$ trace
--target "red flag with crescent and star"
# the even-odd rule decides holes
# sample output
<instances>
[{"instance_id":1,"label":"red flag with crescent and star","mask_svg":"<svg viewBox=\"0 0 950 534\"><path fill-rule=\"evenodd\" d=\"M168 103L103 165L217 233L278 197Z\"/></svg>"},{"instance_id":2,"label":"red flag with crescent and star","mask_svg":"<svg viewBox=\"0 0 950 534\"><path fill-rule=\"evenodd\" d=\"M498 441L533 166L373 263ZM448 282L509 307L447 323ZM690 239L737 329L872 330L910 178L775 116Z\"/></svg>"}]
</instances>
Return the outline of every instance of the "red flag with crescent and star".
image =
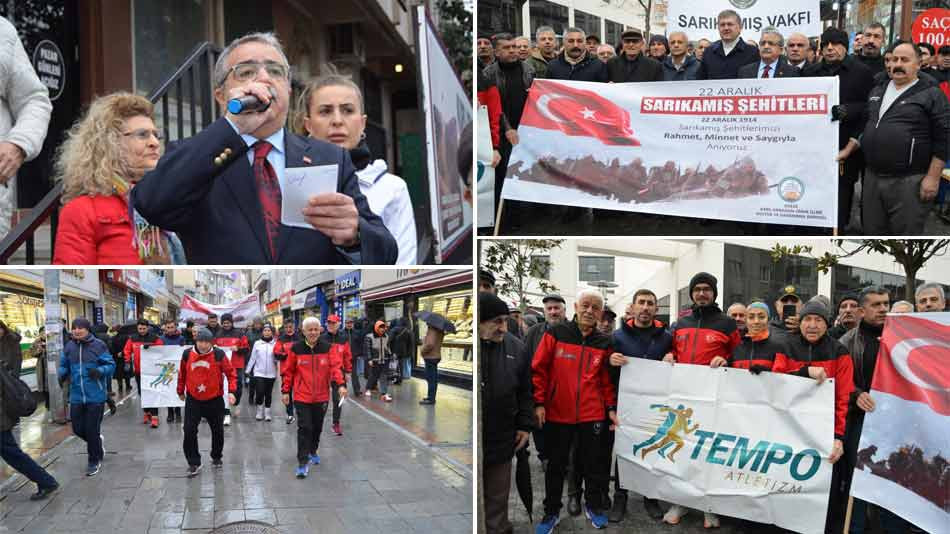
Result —
<instances>
[{"instance_id":1,"label":"red flag with crescent and star","mask_svg":"<svg viewBox=\"0 0 950 534\"><path fill-rule=\"evenodd\" d=\"M885 392L909 401L924 403L937 413L946 416L950 416L950 326L927 318L928 314L888 315L881 339L881 347L872 385L873 390Z\"/></svg>"},{"instance_id":2,"label":"red flag with crescent and star","mask_svg":"<svg viewBox=\"0 0 950 534\"><path fill-rule=\"evenodd\" d=\"M565 85L553 80L539 80L533 82L519 125L551 130L559 130L569 136L580 136L596 138L605 145L631 146L640 146L640 142L635 138L631 125L630 112L595 92Z\"/></svg>"}]
</instances>

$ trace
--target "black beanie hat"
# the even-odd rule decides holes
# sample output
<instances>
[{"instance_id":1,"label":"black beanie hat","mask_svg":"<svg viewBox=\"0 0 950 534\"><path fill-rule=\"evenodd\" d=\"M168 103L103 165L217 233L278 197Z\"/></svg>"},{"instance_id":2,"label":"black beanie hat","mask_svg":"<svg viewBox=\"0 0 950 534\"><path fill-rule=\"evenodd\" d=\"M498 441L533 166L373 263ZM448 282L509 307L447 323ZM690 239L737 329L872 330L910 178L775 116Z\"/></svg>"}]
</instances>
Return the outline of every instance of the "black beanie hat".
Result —
<instances>
[{"instance_id":1,"label":"black beanie hat","mask_svg":"<svg viewBox=\"0 0 950 534\"><path fill-rule=\"evenodd\" d=\"M233 318L232 314L228 313L226 313L221 315L220 320L222 323L226 321L232 322L233 324Z\"/></svg>"},{"instance_id":2,"label":"black beanie hat","mask_svg":"<svg viewBox=\"0 0 950 534\"><path fill-rule=\"evenodd\" d=\"M706 272L700 272L693 276L690 282L689 287L690 297L692 300L692 293L695 286L701 283L705 283L711 286L713 290L713 300L716 300L718 296L717 278L711 274Z\"/></svg>"},{"instance_id":3,"label":"black beanie hat","mask_svg":"<svg viewBox=\"0 0 950 534\"><path fill-rule=\"evenodd\" d=\"M830 325L829 317L829 313L826 307L819 302L814 300L809 300L802 308L800 312L800 316L803 320L808 315L816 315L820 317L825 321L826 325Z\"/></svg>"},{"instance_id":4,"label":"black beanie hat","mask_svg":"<svg viewBox=\"0 0 950 534\"><path fill-rule=\"evenodd\" d=\"M841 297L838 301L836 306L836 310L840 310L841 304L846 301L851 300L855 302L860 306L860 300L857 294L852 293L848 293Z\"/></svg>"},{"instance_id":5,"label":"black beanie hat","mask_svg":"<svg viewBox=\"0 0 950 534\"><path fill-rule=\"evenodd\" d=\"M840 44L844 46L847 51L849 48L849 35L844 31L834 27L828 27L821 36L820 42L822 48L828 44Z\"/></svg>"},{"instance_id":6,"label":"black beanie hat","mask_svg":"<svg viewBox=\"0 0 950 534\"><path fill-rule=\"evenodd\" d=\"M492 293L484 292L480 292L478 304L479 316L479 322L489 321L503 315L507 315L509 312L508 306L498 297Z\"/></svg>"}]
</instances>

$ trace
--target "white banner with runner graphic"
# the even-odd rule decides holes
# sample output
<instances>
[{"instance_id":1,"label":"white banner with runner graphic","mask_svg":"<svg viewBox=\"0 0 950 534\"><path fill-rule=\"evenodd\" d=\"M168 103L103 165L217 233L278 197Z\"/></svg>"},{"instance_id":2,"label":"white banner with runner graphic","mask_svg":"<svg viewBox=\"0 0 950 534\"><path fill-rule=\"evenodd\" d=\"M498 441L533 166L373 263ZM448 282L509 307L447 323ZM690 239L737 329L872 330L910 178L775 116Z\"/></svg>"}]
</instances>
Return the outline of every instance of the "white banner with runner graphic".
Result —
<instances>
[{"instance_id":1,"label":"white banner with runner graphic","mask_svg":"<svg viewBox=\"0 0 950 534\"><path fill-rule=\"evenodd\" d=\"M606 84L590 82L534 80L518 130L520 142L513 148L502 197L521 201L746 222L835 227L837 219L838 170L837 149L838 123L831 120L831 109L838 101L838 78L760 79Z\"/></svg>"},{"instance_id":2,"label":"white banner with runner graphic","mask_svg":"<svg viewBox=\"0 0 950 534\"><path fill-rule=\"evenodd\" d=\"M190 346L165 345L153 345L148 348L141 348L141 384L142 388L141 403L141 408L178 407L184 406L184 401L180 400L177 393L177 386L182 353Z\"/></svg>"},{"instance_id":3,"label":"white banner with runner graphic","mask_svg":"<svg viewBox=\"0 0 950 534\"><path fill-rule=\"evenodd\" d=\"M819 0L784 0L780 2L760 0L668 0L667 15L667 35L675 31L684 31L692 42L704 38L714 41L720 40L717 17L720 12L728 9L737 12L742 19L743 37L757 40L762 30L768 27L774 27L786 38L793 32L801 33L809 37L818 37L822 31Z\"/></svg>"},{"instance_id":4,"label":"white banner with runner graphic","mask_svg":"<svg viewBox=\"0 0 950 534\"><path fill-rule=\"evenodd\" d=\"M833 444L834 381L818 385L811 379L767 372L755 375L743 370L681 364L676 365L636 358L622 368L619 391L618 421L615 446L621 486L643 495L695 509L771 524L803 533L823 533L832 469L828 460Z\"/></svg>"},{"instance_id":5,"label":"white banner with runner graphic","mask_svg":"<svg viewBox=\"0 0 950 534\"><path fill-rule=\"evenodd\" d=\"M215 313L219 318L226 313L232 314L235 327L248 327L255 316L261 315L258 293L252 293L229 303L216 305L205 303L186 295L182 297L179 317L181 321L193 320L203 325L207 323L207 318L210 313Z\"/></svg>"}]
</instances>

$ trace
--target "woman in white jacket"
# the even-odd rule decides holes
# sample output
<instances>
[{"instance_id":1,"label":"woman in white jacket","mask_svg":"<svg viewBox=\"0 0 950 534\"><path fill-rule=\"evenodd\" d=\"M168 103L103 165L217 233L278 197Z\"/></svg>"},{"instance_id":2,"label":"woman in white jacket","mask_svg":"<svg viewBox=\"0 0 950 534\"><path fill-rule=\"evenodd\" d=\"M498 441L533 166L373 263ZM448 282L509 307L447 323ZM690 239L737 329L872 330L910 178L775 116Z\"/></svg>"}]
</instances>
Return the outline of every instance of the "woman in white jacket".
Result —
<instances>
[{"instance_id":1,"label":"woman in white jacket","mask_svg":"<svg viewBox=\"0 0 950 534\"><path fill-rule=\"evenodd\" d=\"M256 341L252 349L250 358L246 365L248 374L253 373L253 386L255 390L255 396L257 407L256 420L272 421L271 412L272 390L279 371L277 362L273 355L276 342L273 326L266 324L262 329L262 337Z\"/></svg>"},{"instance_id":2,"label":"woman in white jacket","mask_svg":"<svg viewBox=\"0 0 950 534\"><path fill-rule=\"evenodd\" d=\"M412 265L419 263L417 257L417 237L412 204L406 183L402 178L388 172L386 160L378 159L374 161L364 140L367 117L364 113L363 99L360 89L350 78L335 74L315 78L307 84L298 101L298 108L303 116L298 124L310 137L335 144L349 151L357 172L359 186L372 211L380 216L384 225L398 243L397 264Z\"/></svg>"}]
</instances>

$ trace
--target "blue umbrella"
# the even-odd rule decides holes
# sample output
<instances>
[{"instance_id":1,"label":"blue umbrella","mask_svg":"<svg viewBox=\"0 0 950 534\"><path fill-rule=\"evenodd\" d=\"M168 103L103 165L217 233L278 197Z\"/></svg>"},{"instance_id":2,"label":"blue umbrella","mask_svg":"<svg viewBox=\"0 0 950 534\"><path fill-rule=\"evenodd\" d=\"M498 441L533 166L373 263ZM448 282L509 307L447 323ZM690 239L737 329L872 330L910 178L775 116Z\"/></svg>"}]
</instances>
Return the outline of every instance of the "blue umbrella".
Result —
<instances>
[{"instance_id":1,"label":"blue umbrella","mask_svg":"<svg viewBox=\"0 0 950 534\"><path fill-rule=\"evenodd\" d=\"M449 333L456 333L456 326L450 321L440 314L428 311L420 311L415 314L416 318L420 319L426 323L429 326L438 330Z\"/></svg>"}]
</instances>

